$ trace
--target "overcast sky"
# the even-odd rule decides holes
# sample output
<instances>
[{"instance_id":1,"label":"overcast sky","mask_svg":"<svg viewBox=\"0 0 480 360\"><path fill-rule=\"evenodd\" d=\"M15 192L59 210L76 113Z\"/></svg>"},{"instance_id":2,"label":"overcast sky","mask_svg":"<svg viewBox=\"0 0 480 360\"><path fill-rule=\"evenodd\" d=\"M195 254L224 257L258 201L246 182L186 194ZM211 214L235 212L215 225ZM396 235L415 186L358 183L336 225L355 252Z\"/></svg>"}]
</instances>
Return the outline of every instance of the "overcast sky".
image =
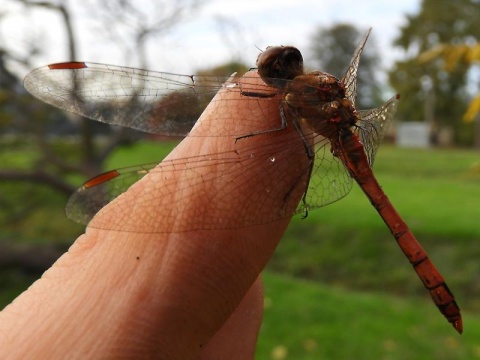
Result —
<instances>
[{"instance_id":1,"label":"overcast sky","mask_svg":"<svg viewBox=\"0 0 480 360\"><path fill-rule=\"evenodd\" d=\"M311 34L320 26L327 27L335 23L342 22L352 23L362 29L373 27L373 40L382 54L383 66L389 66L394 59L401 56L400 50L392 48L392 41L398 35L400 26L405 25L405 14L413 14L418 11L420 0L372 0L361 2L357 0L332 1L328 0L305 0L301 1L281 0L244 0L240 1L216 0L208 3L185 22L176 26L168 35L148 43L149 58L148 67L153 70L191 74L197 69L221 64L234 58L238 58L253 67L259 50L271 45L294 45L302 51L307 60ZM8 15L0 23L0 47L15 48L20 50L31 33L39 34L44 41L44 54L34 61L36 66L68 60L63 31L59 18L50 12L37 10L28 12L21 6L12 6L12 0L3 0L7 6L1 10L9 10ZM98 35L80 0L71 0L69 4L74 11L74 25L79 45L78 60L108 63L119 65L138 66L136 57L128 58L104 37ZM146 6L151 1L139 0L135 2L139 7ZM20 70L20 76L24 76L27 70Z\"/></svg>"}]
</instances>

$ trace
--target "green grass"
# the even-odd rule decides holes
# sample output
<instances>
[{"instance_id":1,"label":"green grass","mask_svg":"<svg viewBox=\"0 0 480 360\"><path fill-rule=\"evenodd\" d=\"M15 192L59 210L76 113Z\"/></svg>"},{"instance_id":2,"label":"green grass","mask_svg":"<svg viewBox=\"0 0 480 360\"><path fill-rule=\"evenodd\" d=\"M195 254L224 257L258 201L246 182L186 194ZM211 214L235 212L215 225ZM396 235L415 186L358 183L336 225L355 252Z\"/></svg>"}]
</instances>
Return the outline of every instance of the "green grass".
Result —
<instances>
[{"instance_id":1,"label":"green grass","mask_svg":"<svg viewBox=\"0 0 480 360\"><path fill-rule=\"evenodd\" d=\"M480 178L479 173L472 170L480 155L474 151L401 149L387 146L380 150L374 170L386 193L444 276L463 307L478 309L480 305L480 286L477 279L480 272L478 239L480 239ZM268 268L278 272L354 289L385 290L395 294L425 297L425 293L418 279L383 222L360 189L355 184L352 192L342 200L310 213L307 219L294 218Z\"/></svg>"},{"instance_id":2,"label":"green grass","mask_svg":"<svg viewBox=\"0 0 480 360\"><path fill-rule=\"evenodd\" d=\"M373 207L356 185L348 196L333 204L311 212L306 220L295 217L270 263L265 277L266 289L266 308L257 359L480 359L479 331L480 327L480 284L477 280L480 273L480 248L478 244L480 237L480 157L478 152L463 150L435 150L401 149L384 145L377 156L374 171L384 190L445 277L456 297L464 315L465 335L459 337L431 302L416 275ZM73 240L66 232L74 226L63 218L64 201L57 199L45 205L44 211L33 214L27 225L9 224L2 234L20 241L36 241L35 238ZM146 142L119 149L109 160L106 169L158 161L175 145ZM1 291L2 306L28 285L18 278L17 285ZM24 154L7 158L23 166L29 163ZM52 233L49 225L60 223L60 229ZM39 189L30 189L23 198L30 199L29 194ZM0 285L11 283L12 276L3 283L0 276ZM47 193L39 199L49 198ZM280 357L287 350L287 357Z\"/></svg>"},{"instance_id":3,"label":"green grass","mask_svg":"<svg viewBox=\"0 0 480 360\"><path fill-rule=\"evenodd\" d=\"M351 291L331 286L327 286L266 272L264 276L265 290L265 312L257 349L256 359L316 359L400 359L417 360L432 359L440 360L465 359L480 359L480 346L478 342L480 335L480 318L478 314L464 313L466 333L461 336L450 326L428 302L413 300L371 293Z\"/></svg>"},{"instance_id":4,"label":"green grass","mask_svg":"<svg viewBox=\"0 0 480 360\"><path fill-rule=\"evenodd\" d=\"M147 141L137 143L131 146L126 146L118 148L107 161L106 168L108 169L112 169L135 165L161 161L176 145L179 141L170 141L155 142Z\"/></svg>"}]
</instances>

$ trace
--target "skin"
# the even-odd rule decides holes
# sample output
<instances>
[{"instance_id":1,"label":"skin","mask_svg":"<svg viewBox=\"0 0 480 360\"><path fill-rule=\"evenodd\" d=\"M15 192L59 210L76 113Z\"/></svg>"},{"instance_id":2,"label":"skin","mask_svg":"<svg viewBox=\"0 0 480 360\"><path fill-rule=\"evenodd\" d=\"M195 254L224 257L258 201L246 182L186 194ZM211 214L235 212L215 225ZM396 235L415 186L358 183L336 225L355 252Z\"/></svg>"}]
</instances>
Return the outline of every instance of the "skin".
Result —
<instances>
[{"instance_id":1,"label":"skin","mask_svg":"<svg viewBox=\"0 0 480 360\"><path fill-rule=\"evenodd\" d=\"M257 128L260 120L268 128L276 128L280 123L277 98L252 98L248 101L238 101L244 96L221 93L217 97L230 100L211 103L192 132L155 171L150 173L98 213L87 228L66 253L38 280L0 313L0 358L18 359L22 358L75 359L79 358L124 359L253 359L263 308L263 293L259 275L271 256L289 222L289 217L267 217L282 208L291 214L302 195L306 158L299 136L291 126L284 130L236 140L230 136L216 136L215 132L249 134ZM171 164L201 154L213 154L214 160L191 171ZM223 157L234 158L234 162L219 166L217 160ZM251 226L243 226L247 214L255 221ZM223 219L222 226L215 225L218 219Z\"/></svg>"}]
</instances>

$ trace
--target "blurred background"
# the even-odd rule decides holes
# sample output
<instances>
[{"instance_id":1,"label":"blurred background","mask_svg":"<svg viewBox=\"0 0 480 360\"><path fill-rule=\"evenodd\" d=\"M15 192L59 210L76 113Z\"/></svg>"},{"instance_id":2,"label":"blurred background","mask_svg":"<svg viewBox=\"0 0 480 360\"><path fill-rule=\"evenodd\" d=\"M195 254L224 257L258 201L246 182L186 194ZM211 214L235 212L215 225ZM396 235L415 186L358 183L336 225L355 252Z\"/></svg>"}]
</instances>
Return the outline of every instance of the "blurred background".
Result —
<instances>
[{"instance_id":1,"label":"blurred background","mask_svg":"<svg viewBox=\"0 0 480 360\"><path fill-rule=\"evenodd\" d=\"M329 1L301 1L141 0L67 1L1 0L0 17L0 308L4 307L43 273L71 244L84 228L67 220L63 210L68 197L84 180L108 169L158 161L170 151L180 139L151 139L131 130L113 128L57 110L33 98L23 89L22 80L33 68L51 63L74 60L106 63L175 73L227 75L254 67L259 51L270 45L294 45L302 51L307 67L343 76L357 43L370 26L374 28L359 64L358 108L376 107L396 93L402 94L398 113L377 156L374 170L384 189L446 279L463 311L465 334L459 337L431 302L421 284L378 215L357 187L343 200L311 213L306 220L295 218L265 273L265 315L256 358L262 359L480 359L480 245L479 211L480 197L480 90L480 47L480 0L375 0L360 4L357 0Z\"/></svg>"}]
</instances>

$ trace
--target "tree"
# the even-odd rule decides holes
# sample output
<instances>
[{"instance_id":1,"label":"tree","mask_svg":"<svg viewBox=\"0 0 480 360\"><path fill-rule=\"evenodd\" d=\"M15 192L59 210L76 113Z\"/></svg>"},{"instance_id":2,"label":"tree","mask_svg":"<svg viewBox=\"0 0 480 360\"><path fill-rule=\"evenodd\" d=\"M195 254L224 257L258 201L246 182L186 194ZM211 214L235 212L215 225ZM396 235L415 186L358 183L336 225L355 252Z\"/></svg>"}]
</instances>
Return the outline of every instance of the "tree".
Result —
<instances>
[{"instance_id":1,"label":"tree","mask_svg":"<svg viewBox=\"0 0 480 360\"><path fill-rule=\"evenodd\" d=\"M191 18L206 0L152 0L143 2L141 7L136 1L113 0L85 0L84 6L96 21L99 33L104 34L106 38L115 43L124 50L126 60L131 63L132 57L136 57L140 68L148 68L148 41L159 37L167 33L182 22ZM131 41L125 41L126 37Z\"/></svg>"},{"instance_id":2,"label":"tree","mask_svg":"<svg viewBox=\"0 0 480 360\"><path fill-rule=\"evenodd\" d=\"M407 23L401 30L399 37L395 40L395 44L403 49L406 55L405 59L397 62L389 74L389 78L392 85L402 96L402 104L399 108L399 118L406 120L419 120L426 119L434 129L440 126L448 126L455 129L455 140L459 143L471 143L471 129L459 121L466 108L468 101L467 81L468 67L463 64L458 66L451 72L445 71L441 61L419 62L418 57L421 53L442 43L449 44L455 44L469 42L480 37L480 29L478 25L478 10L480 1L476 0L442 1L430 0L423 0L418 14L407 15Z\"/></svg>"},{"instance_id":3,"label":"tree","mask_svg":"<svg viewBox=\"0 0 480 360\"><path fill-rule=\"evenodd\" d=\"M338 78L342 77L349 65L354 52L358 44L365 32L360 30L349 24L336 24L329 28L318 28L311 39L311 50L313 63L317 69L330 73ZM366 46L362 55L358 72L357 97L358 107L362 109L376 107L382 101L380 91L380 87L377 75L380 61L378 53L375 47L374 35L370 35L370 39Z\"/></svg>"},{"instance_id":4,"label":"tree","mask_svg":"<svg viewBox=\"0 0 480 360\"><path fill-rule=\"evenodd\" d=\"M10 133L15 140L6 144L0 155L1 162L0 179L3 191L0 195L0 203L4 212L0 213L0 222L19 226L40 208L48 208L47 202L53 202L57 206L64 207L65 199L76 187L80 178L85 179L101 172L103 163L111 152L125 141L131 141L133 131L125 130L114 131L107 142L96 141L95 134L99 128L109 129L108 126L85 119L79 119L38 101L25 92L20 81L8 68L13 65L20 65L31 70L30 60L39 54L42 48L35 36L36 32L25 32L33 37L24 43L31 45L19 50L0 48L0 126L3 133ZM132 24L130 38L123 37L123 43L131 43L139 49L144 49L146 38L160 33L176 25L203 1L199 0L170 1L170 11L164 12L164 16L151 23L144 20L142 12L137 11L133 1L110 0L97 7L96 19L99 25L112 30L117 24L111 21L123 21L122 26L126 27L129 23L124 21L127 16L101 21L103 7L113 7L117 4L117 9L129 10L128 18ZM77 35L81 34L83 30L74 26L76 15L68 6L68 1L10 0L12 4L23 4L29 11L24 12L25 16L40 9L54 13L62 20L57 32L66 34L65 47L69 56L66 60L77 60ZM14 149L32 154L28 159L28 164L23 163L19 166L7 158L15 158ZM75 142L62 142L62 138L67 132L59 132L58 128L67 124L70 136L72 130L76 131ZM9 15L6 10L0 21ZM56 140L52 141L52 135L56 135ZM58 214L63 214L63 210L59 209ZM157 6L159 2L153 2L153 6ZM54 226L53 220L48 226ZM165 5L166 0L159 5ZM155 7L156 11L163 10ZM72 178L76 179L74 185Z\"/></svg>"},{"instance_id":5,"label":"tree","mask_svg":"<svg viewBox=\"0 0 480 360\"><path fill-rule=\"evenodd\" d=\"M461 64L471 67L477 62L480 63L480 42L473 44L460 44L456 45L444 44L439 45L421 54L418 60L422 63L427 63L442 59L444 63L444 69L448 72L452 72ZM480 148L480 122L478 119L480 112L480 93L478 93L470 103L466 111L463 115L463 121L467 123L471 123L477 119L477 122L475 123L474 140L475 147Z\"/></svg>"},{"instance_id":6,"label":"tree","mask_svg":"<svg viewBox=\"0 0 480 360\"><path fill-rule=\"evenodd\" d=\"M465 44L454 45L446 44L441 44L430 50L426 51L419 56L419 61L422 63L432 62L438 59L442 59L444 63L444 68L447 72L451 72L455 70L457 66L462 65L472 66L476 62L480 62L480 42L471 45ZM463 120L467 122L472 122L480 112L480 94L477 95L470 103L467 110L463 116Z\"/></svg>"}]
</instances>

